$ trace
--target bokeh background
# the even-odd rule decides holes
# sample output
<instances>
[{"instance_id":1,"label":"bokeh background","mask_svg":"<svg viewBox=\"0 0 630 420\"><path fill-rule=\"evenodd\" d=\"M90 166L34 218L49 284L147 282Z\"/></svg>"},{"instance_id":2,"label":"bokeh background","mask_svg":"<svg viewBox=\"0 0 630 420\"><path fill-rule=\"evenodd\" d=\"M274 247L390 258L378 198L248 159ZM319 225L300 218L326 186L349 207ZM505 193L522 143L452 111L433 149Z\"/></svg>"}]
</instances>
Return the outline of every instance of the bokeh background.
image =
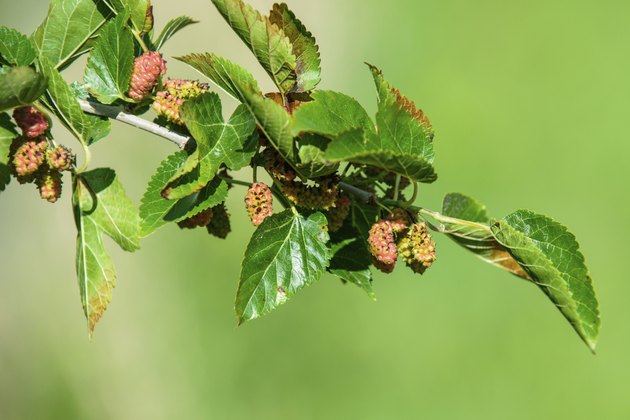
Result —
<instances>
[{"instance_id":1,"label":"bokeh background","mask_svg":"<svg viewBox=\"0 0 630 420\"><path fill-rule=\"evenodd\" d=\"M372 112L375 108L375 91L364 60L381 66L387 78L428 112L437 130L436 146L439 183L421 188L421 204L437 209L445 192L461 191L479 198L499 217L523 206L559 218L578 236L592 272L604 319L598 354L593 357L564 319L537 288L482 263L439 236L439 261L423 278L401 269L394 276L375 275L376 303L357 288L343 285L328 275L267 318L236 328L233 304L242 257L251 229L244 216L241 190L233 190L229 203L235 232L225 243L200 232L181 232L171 225L144 241L141 252L127 255L109 244L120 276L113 302L89 342L74 273L74 230L68 192L60 205L42 203L33 187L13 184L0 197L0 419L416 419L630 419L630 304L630 285L625 264L628 257L630 120L629 1L531 0L526 2L498 0L320 0L316 2L289 0L289 4L318 38L323 58L323 88L341 90L357 98ZM207 0L172 1L154 0L158 29L175 14L189 14L202 22L178 35L164 50L169 57L191 52L214 51L253 69L266 88L272 89L263 73ZM115 123L112 136L94 147L94 166L113 166L132 197L139 201L149 176L173 147L167 142ZM30 34L47 13L45 0L1 1L0 23ZM198 77L172 58L168 73L175 77ZM67 72L68 80L81 79L80 65ZM55 133L62 142L77 146L60 128ZM254 5L267 11L272 1L251 0ZM235 107L226 99L226 112Z\"/></svg>"}]
</instances>

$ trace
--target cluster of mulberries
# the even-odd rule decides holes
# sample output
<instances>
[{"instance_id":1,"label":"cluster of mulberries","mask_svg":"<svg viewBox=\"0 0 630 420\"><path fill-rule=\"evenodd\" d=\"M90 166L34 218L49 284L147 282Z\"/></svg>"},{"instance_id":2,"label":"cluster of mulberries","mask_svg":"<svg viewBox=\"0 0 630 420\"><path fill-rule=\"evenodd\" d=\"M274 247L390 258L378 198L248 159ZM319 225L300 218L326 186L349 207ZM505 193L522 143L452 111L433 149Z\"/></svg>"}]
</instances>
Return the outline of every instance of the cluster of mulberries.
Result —
<instances>
[{"instance_id":1,"label":"cluster of mulberries","mask_svg":"<svg viewBox=\"0 0 630 420\"><path fill-rule=\"evenodd\" d=\"M319 210L328 210L334 207L336 201L339 193L338 183L340 182L336 176L329 176L316 179L316 185L308 185L299 181L284 182L282 185L282 191L289 201L298 206L306 209Z\"/></svg>"},{"instance_id":2,"label":"cluster of mulberries","mask_svg":"<svg viewBox=\"0 0 630 420\"><path fill-rule=\"evenodd\" d=\"M253 184L249 189L244 200L247 211L250 219L255 226L261 225L265 219L273 214L273 196L270 188L266 184L258 182Z\"/></svg>"},{"instance_id":3,"label":"cluster of mulberries","mask_svg":"<svg viewBox=\"0 0 630 420\"><path fill-rule=\"evenodd\" d=\"M328 227L330 232L335 232L339 230L343 225L350 213L352 203L349 197L345 195L340 195L335 202L334 207L327 211L326 214L328 221Z\"/></svg>"},{"instance_id":4,"label":"cluster of mulberries","mask_svg":"<svg viewBox=\"0 0 630 420\"><path fill-rule=\"evenodd\" d=\"M209 208L177 223L181 229L193 229L202 227L206 227L211 221L213 217L213 209Z\"/></svg>"},{"instance_id":5,"label":"cluster of mulberries","mask_svg":"<svg viewBox=\"0 0 630 420\"><path fill-rule=\"evenodd\" d=\"M263 165L269 174L275 179L281 182L293 182L296 178L296 173L291 167L273 147L267 147L262 153Z\"/></svg>"},{"instance_id":6,"label":"cluster of mulberries","mask_svg":"<svg viewBox=\"0 0 630 420\"><path fill-rule=\"evenodd\" d=\"M62 187L61 172L70 170L74 164L75 158L71 151L63 146L52 146L46 137L49 126L47 117L41 111L29 106L16 109L13 114L16 124L21 128L23 135L13 139L9 151L9 160L12 173L20 184L35 183L40 193L41 198L52 203L56 202L61 195Z\"/></svg>"},{"instance_id":7,"label":"cluster of mulberries","mask_svg":"<svg viewBox=\"0 0 630 420\"><path fill-rule=\"evenodd\" d=\"M231 231L230 216L224 204L221 204L213 208L213 216L209 224L206 226L208 233L221 239L226 239L228 235Z\"/></svg>"},{"instance_id":8,"label":"cluster of mulberries","mask_svg":"<svg viewBox=\"0 0 630 420\"><path fill-rule=\"evenodd\" d=\"M169 122L179 125L184 125L184 121L180 118L180 110L185 101L199 96L210 89L207 84L189 80L172 79L164 82L163 89L157 93L156 98L152 106L158 114L158 116L164 117Z\"/></svg>"},{"instance_id":9,"label":"cluster of mulberries","mask_svg":"<svg viewBox=\"0 0 630 420\"><path fill-rule=\"evenodd\" d=\"M161 54L157 52L148 51L135 59L133 71L129 86L128 96L137 101L141 101L150 95L153 90L159 83L160 79L166 72L166 63Z\"/></svg>"},{"instance_id":10,"label":"cluster of mulberries","mask_svg":"<svg viewBox=\"0 0 630 420\"><path fill-rule=\"evenodd\" d=\"M21 129L25 137L30 138L39 138L45 134L49 127L49 122L45 115L35 107L29 106L16 108L13 113L13 117L16 123Z\"/></svg>"},{"instance_id":11,"label":"cluster of mulberries","mask_svg":"<svg viewBox=\"0 0 630 420\"><path fill-rule=\"evenodd\" d=\"M414 272L422 274L434 263L436 259L435 244L432 240L430 233L428 231L426 223L422 222L412 225L405 236L399 243L398 247L400 255L406 263Z\"/></svg>"},{"instance_id":12,"label":"cluster of mulberries","mask_svg":"<svg viewBox=\"0 0 630 420\"><path fill-rule=\"evenodd\" d=\"M368 242L369 248L372 255L373 264L381 271L386 273L390 273L394 270L398 255L398 251L395 239L394 231L392 227L392 223L388 220L380 220L372 226L369 233Z\"/></svg>"}]
</instances>

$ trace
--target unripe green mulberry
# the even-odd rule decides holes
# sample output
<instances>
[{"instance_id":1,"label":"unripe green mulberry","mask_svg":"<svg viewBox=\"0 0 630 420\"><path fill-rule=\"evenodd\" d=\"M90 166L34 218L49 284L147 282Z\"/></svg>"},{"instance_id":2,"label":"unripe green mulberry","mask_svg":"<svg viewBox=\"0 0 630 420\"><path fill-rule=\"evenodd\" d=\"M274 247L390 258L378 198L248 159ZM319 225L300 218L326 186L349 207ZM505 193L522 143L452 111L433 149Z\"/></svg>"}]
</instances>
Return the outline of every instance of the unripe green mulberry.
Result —
<instances>
[{"instance_id":1,"label":"unripe green mulberry","mask_svg":"<svg viewBox=\"0 0 630 420\"><path fill-rule=\"evenodd\" d=\"M342 227L350 212L352 203L349 197L345 195L340 195L337 199L334 207L327 211L326 214L328 221L328 227L330 232L338 231Z\"/></svg>"},{"instance_id":2,"label":"unripe green mulberry","mask_svg":"<svg viewBox=\"0 0 630 420\"><path fill-rule=\"evenodd\" d=\"M296 177L296 173L291 167L273 147L267 147L262 153L264 167L275 180L282 181L294 181Z\"/></svg>"},{"instance_id":3,"label":"unripe green mulberry","mask_svg":"<svg viewBox=\"0 0 630 420\"><path fill-rule=\"evenodd\" d=\"M48 170L38 176L36 180L36 183L40 193L40 197L50 203L54 203L60 198L62 191L62 182L61 175L59 172L52 170Z\"/></svg>"},{"instance_id":4,"label":"unripe green mulberry","mask_svg":"<svg viewBox=\"0 0 630 420\"><path fill-rule=\"evenodd\" d=\"M212 235L222 239L226 239L228 235L231 231L230 216L224 204L220 204L212 209L214 214L210 222L207 226L208 233Z\"/></svg>"},{"instance_id":5,"label":"unripe green mulberry","mask_svg":"<svg viewBox=\"0 0 630 420\"><path fill-rule=\"evenodd\" d=\"M410 215L404 210L400 208L394 208L391 213L387 215L387 220L389 220L391 224L393 230L395 234L405 233L407 229L411 223Z\"/></svg>"},{"instance_id":6,"label":"unripe green mulberry","mask_svg":"<svg viewBox=\"0 0 630 420\"><path fill-rule=\"evenodd\" d=\"M48 120L44 114L36 108L31 106L16 108L13 113L13 117L18 125L22 130L25 137L32 138L37 138L45 134L49 126Z\"/></svg>"},{"instance_id":7,"label":"unripe green mulberry","mask_svg":"<svg viewBox=\"0 0 630 420\"><path fill-rule=\"evenodd\" d=\"M129 87L128 96L136 101L140 101L150 95L154 88L158 85L160 77L166 73L166 63L159 52L148 51L135 59L133 71Z\"/></svg>"},{"instance_id":8,"label":"unripe green mulberry","mask_svg":"<svg viewBox=\"0 0 630 420\"><path fill-rule=\"evenodd\" d=\"M398 250L395 241L394 233L391 222L387 220L380 220L372 226L369 233L368 242L369 248L373 258L375 267L382 271L389 273L394 269L398 255Z\"/></svg>"},{"instance_id":9,"label":"unripe green mulberry","mask_svg":"<svg viewBox=\"0 0 630 420\"><path fill-rule=\"evenodd\" d=\"M179 125L184 125L184 121L180 118L180 110L185 101L199 96L210 89L207 84L189 80L170 79L164 83L163 90L157 93L156 98L152 106L158 114L170 122Z\"/></svg>"},{"instance_id":10,"label":"unripe green mulberry","mask_svg":"<svg viewBox=\"0 0 630 420\"><path fill-rule=\"evenodd\" d=\"M244 201L250 219L255 226L262 224L265 219L273 214L273 196L270 188L266 184L258 182L253 184L248 191Z\"/></svg>"},{"instance_id":11,"label":"unripe green mulberry","mask_svg":"<svg viewBox=\"0 0 630 420\"><path fill-rule=\"evenodd\" d=\"M399 243L398 247L400 255L406 263L414 272L422 274L435 262L436 258L435 245L427 228L426 223L422 222L411 225L407 234Z\"/></svg>"},{"instance_id":12,"label":"unripe green mulberry","mask_svg":"<svg viewBox=\"0 0 630 420\"><path fill-rule=\"evenodd\" d=\"M317 210L327 210L333 207L338 196L338 179L334 176L317 179L317 185L310 186L298 181L287 182L283 183L283 192L287 199L297 206L308 209Z\"/></svg>"},{"instance_id":13,"label":"unripe green mulberry","mask_svg":"<svg viewBox=\"0 0 630 420\"><path fill-rule=\"evenodd\" d=\"M213 218L213 210L214 209L210 208L200 212L193 216L179 222L178 221L178 226L182 229L193 229L207 226Z\"/></svg>"},{"instance_id":14,"label":"unripe green mulberry","mask_svg":"<svg viewBox=\"0 0 630 420\"><path fill-rule=\"evenodd\" d=\"M44 163L48 144L45 139L31 140L24 140L17 137L12 145L13 150L12 159L14 173L20 183L29 182L33 180L31 176L35 174Z\"/></svg>"},{"instance_id":15,"label":"unripe green mulberry","mask_svg":"<svg viewBox=\"0 0 630 420\"><path fill-rule=\"evenodd\" d=\"M53 148L47 150L46 155L46 161L50 168L54 169L60 172L66 171L70 169L74 163L75 159L70 149L64 146L60 145Z\"/></svg>"}]
</instances>

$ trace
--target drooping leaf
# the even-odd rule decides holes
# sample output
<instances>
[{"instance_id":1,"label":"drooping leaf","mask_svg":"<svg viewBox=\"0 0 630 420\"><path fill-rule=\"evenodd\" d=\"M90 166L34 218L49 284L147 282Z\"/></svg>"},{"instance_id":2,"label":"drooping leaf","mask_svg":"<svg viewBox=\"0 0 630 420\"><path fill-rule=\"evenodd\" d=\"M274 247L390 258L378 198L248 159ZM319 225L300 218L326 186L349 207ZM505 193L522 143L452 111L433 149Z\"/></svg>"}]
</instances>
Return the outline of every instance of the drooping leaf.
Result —
<instances>
[{"instance_id":1,"label":"drooping leaf","mask_svg":"<svg viewBox=\"0 0 630 420\"><path fill-rule=\"evenodd\" d=\"M311 93L312 101L302 103L294 113L292 117L292 129L295 136L304 133L315 133L333 138L347 131L354 129L363 129L367 132L374 132L374 124L365 110L355 99L338 92L322 90L318 90Z\"/></svg>"},{"instance_id":2,"label":"drooping leaf","mask_svg":"<svg viewBox=\"0 0 630 420\"><path fill-rule=\"evenodd\" d=\"M33 35L33 40L40 56L45 58L53 68L59 68L68 64L77 54L88 40L93 37L112 14L103 0L51 0L47 16Z\"/></svg>"},{"instance_id":3,"label":"drooping leaf","mask_svg":"<svg viewBox=\"0 0 630 420\"><path fill-rule=\"evenodd\" d=\"M37 55L37 54L30 40L23 34L13 29L2 26L0 26L0 62L2 59L9 64L19 66L28 66L33 63Z\"/></svg>"},{"instance_id":4,"label":"drooping leaf","mask_svg":"<svg viewBox=\"0 0 630 420\"><path fill-rule=\"evenodd\" d=\"M119 99L127 100L126 92L129 88L129 83L133 69L134 61L134 45L133 36L126 24L129 16L125 13L121 13L114 19L104 26L96 43L89 57L85 73L84 80L89 92L97 98L101 103L110 104Z\"/></svg>"},{"instance_id":5,"label":"drooping leaf","mask_svg":"<svg viewBox=\"0 0 630 420\"><path fill-rule=\"evenodd\" d=\"M169 21L165 26L160 34L156 39L154 43L155 50L157 51L161 50L165 43L178 32L188 26L199 22L187 16L181 16L176 18Z\"/></svg>"},{"instance_id":6,"label":"drooping leaf","mask_svg":"<svg viewBox=\"0 0 630 420\"><path fill-rule=\"evenodd\" d=\"M270 21L283 31L290 41L292 46L292 52L296 59L296 66L295 71L297 78L297 83L295 91L300 92L312 91L319 84L321 74L319 48L314 37L296 17L285 3L274 5L269 17Z\"/></svg>"},{"instance_id":7,"label":"drooping leaf","mask_svg":"<svg viewBox=\"0 0 630 420\"><path fill-rule=\"evenodd\" d=\"M519 210L500 220L492 221L492 231L499 242L508 249L510 253L563 314L590 349L595 351L599 330L600 321L597 301L584 259L575 237L561 224L545 216L526 210Z\"/></svg>"},{"instance_id":8,"label":"drooping leaf","mask_svg":"<svg viewBox=\"0 0 630 420\"><path fill-rule=\"evenodd\" d=\"M40 58L40 64L43 72L48 78L47 102L53 112L59 119L72 133L79 141L86 145L89 145L106 136L109 132L110 124L108 120L85 114L81 109L76 97L70 87L66 82L58 71L44 58Z\"/></svg>"},{"instance_id":9,"label":"drooping leaf","mask_svg":"<svg viewBox=\"0 0 630 420\"><path fill-rule=\"evenodd\" d=\"M329 239L326 229L327 220L323 214L316 213L307 218L287 210L266 219L253 235L245 254L236 301L236 311L239 324L263 316L284 303L301 289L317 281L325 271L330 259L330 251L327 245Z\"/></svg>"},{"instance_id":10,"label":"drooping leaf","mask_svg":"<svg viewBox=\"0 0 630 420\"><path fill-rule=\"evenodd\" d=\"M412 143L404 144L391 143L390 138L356 129L341 134L331 142L325 153L325 158L332 162L348 161L353 163L370 165L396 173L412 180L428 183L434 182L437 178L434 168L429 162L416 152L415 147Z\"/></svg>"},{"instance_id":11,"label":"drooping leaf","mask_svg":"<svg viewBox=\"0 0 630 420\"><path fill-rule=\"evenodd\" d=\"M507 249L496 240L489 226L490 220L487 214L485 206L473 198L457 193L452 193L445 196L443 203L443 217L436 215L437 220L441 222L441 232L446 234L458 244L472 252L486 262L508 271L525 279L530 280L529 276L510 254Z\"/></svg>"},{"instance_id":12,"label":"drooping leaf","mask_svg":"<svg viewBox=\"0 0 630 420\"><path fill-rule=\"evenodd\" d=\"M47 80L45 76L37 72L32 67L14 67L0 73L0 112L15 107L30 105L44 93L47 85Z\"/></svg>"},{"instance_id":13,"label":"drooping leaf","mask_svg":"<svg viewBox=\"0 0 630 420\"><path fill-rule=\"evenodd\" d=\"M296 161L290 117L284 108L271 99L263 96L254 77L248 71L226 59L212 54L191 54L177 59L186 63L197 70L246 106L255 118L258 125L272 145L276 148L286 161L295 166Z\"/></svg>"},{"instance_id":14,"label":"drooping leaf","mask_svg":"<svg viewBox=\"0 0 630 420\"><path fill-rule=\"evenodd\" d=\"M290 92L295 86L297 77L295 73L296 65L296 58L292 51L291 41L278 26L272 23L267 17L263 16L252 7L241 0L212 0L218 10L232 28L254 54L257 59L270 76L282 94Z\"/></svg>"},{"instance_id":15,"label":"drooping leaf","mask_svg":"<svg viewBox=\"0 0 630 420\"><path fill-rule=\"evenodd\" d=\"M199 174L197 178L190 182L173 187L169 186L165 192L169 199L178 199L186 197L200 190L215 177L222 164L233 170L238 170L246 166L255 154L257 145L255 135L256 123L249 111L242 105L238 107L228 122L223 120L221 101L216 93L206 93L196 98L186 101L181 110L181 116L197 144L197 153L189 158L198 162L199 168Z\"/></svg>"},{"instance_id":16,"label":"drooping leaf","mask_svg":"<svg viewBox=\"0 0 630 420\"><path fill-rule=\"evenodd\" d=\"M342 247L335 252L331 260L329 269L330 273L338 277L344 281L354 284L366 292L371 299L375 300L375 294L372 288L372 276L370 268L372 263L370 255L365 242L355 238L348 243L344 242Z\"/></svg>"},{"instance_id":17,"label":"drooping leaf","mask_svg":"<svg viewBox=\"0 0 630 420\"><path fill-rule=\"evenodd\" d=\"M11 178L11 173L9 167L9 152L12 141L17 135L17 133L9 115L5 113L0 113L0 191L4 191L6 187L10 182Z\"/></svg>"},{"instance_id":18,"label":"drooping leaf","mask_svg":"<svg viewBox=\"0 0 630 420\"><path fill-rule=\"evenodd\" d=\"M162 226L170 222L178 222L223 202L227 196L228 188L226 182L216 177L200 191L178 201L163 199L161 191L166 183L177 174L188 158L188 154L184 151L178 151L163 161L155 174L151 179L141 202L140 210L141 224L141 236L146 237Z\"/></svg>"},{"instance_id":19,"label":"drooping leaf","mask_svg":"<svg viewBox=\"0 0 630 420\"><path fill-rule=\"evenodd\" d=\"M145 25L148 17L148 11L150 10L151 4L150 0L104 0L112 10L117 14L128 14L133 30L139 33L143 33L145 29Z\"/></svg>"},{"instance_id":20,"label":"drooping leaf","mask_svg":"<svg viewBox=\"0 0 630 420\"><path fill-rule=\"evenodd\" d=\"M77 239L77 252L76 267L82 304L91 335L97 323L110 303L113 289L116 284L116 272L112 261L104 246L102 239L103 232L109 236L125 250L132 251L139 248L139 217L134 205L125 193L114 172L110 169L98 169L83 174L74 180L73 204L76 227L78 232Z\"/></svg>"}]
</instances>

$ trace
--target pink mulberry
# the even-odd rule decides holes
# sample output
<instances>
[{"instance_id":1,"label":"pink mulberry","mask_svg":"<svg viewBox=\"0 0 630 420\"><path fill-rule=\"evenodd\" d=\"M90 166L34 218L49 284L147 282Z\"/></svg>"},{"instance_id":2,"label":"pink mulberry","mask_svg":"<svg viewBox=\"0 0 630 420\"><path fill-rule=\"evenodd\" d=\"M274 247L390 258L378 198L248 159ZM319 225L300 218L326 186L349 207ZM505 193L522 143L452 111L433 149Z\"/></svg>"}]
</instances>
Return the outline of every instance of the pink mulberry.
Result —
<instances>
[{"instance_id":1,"label":"pink mulberry","mask_svg":"<svg viewBox=\"0 0 630 420\"><path fill-rule=\"evenodd\" d=\"M394 233L391 222L387 220L380 220L371 227L368 240L369 248L374 260L378 263L374 265L380 270L386 272L391 272L395 266L398 255L398 250L395 242Z\"/></svg>"},{"instance_id":2,"label":"pink mulberry","mask_svg":"<svg viewBox=\"0 0 630 420\"><path fill-rule=\"evenodd\" d=\"M45 134L45 133L49 127L49 122L45 115L40 111L34 107L30 106L25 106L27 107L16 108L13 113L13 117L18 125L22 130L25 137L32 138L37 138Z\"/></svg>"},{"instance_id":3,"label":"pink mulberry","mask_svg":"<svg viewBox=\"0 0 630 420\"><path fill-rule=\"evenodd\" d=\"M156 98L152 106L159 115L163 117L168 121L180 125L184 125L184 121L180 118L180 110L185 101L199 96L210 89L207 84L189 80L170 79L164 83L163 90L157 93Z\"/></svg>"},{"instance_id":4,"label":"pink mulberry","mask_svg":"<svg viewBox=\"0 0 630 420\"><path fill-rule=\"evenodd\" d=\"M69 170L72 166L74 162L74 157L70 149L64 146L60 145L50 149L48 149L46 153L46 160L50 168L54 169L60 172Z\"/></svg>"},{"instance_id":5,"label":"pink mulberry","mask_svg":"<svg viewBox=\"0 0 630 420\"><path fill-rule=\"evenodd\" d=\"M130 98L140 101L148 96L158 84L160 77L166 73L166 63L160 53L149 51L135 59L133 72L130 82L130 86L128 94Z\"/></svg>"},{"instance_id":6,"label":"pink mulberry","mask_svg":"<svg viewBox=\"0 0 630 420\"><path fill-rule=\"evenodd\" d=\"M54 203L60 198L62 190L62 182L61 175L58 171L50 170L44 173L36 180L37 184L40 194L41 198L51 203Z\"/></svg>"},{"instance_id":7,"label":"pink mulberry","mask_svg":"<svg viewBox=\"0 0 630 420\"><path fill-rule=\"evenodd\" d=\"M15 175L22 184L22 181L29 182L32 180L27 178L38 171L45 161L46 151L48 144L46 140L30 140L24 141L18 138L14 140L16 148L13 154L13 164Z\"/></svg>"},{"instance_id":8,"label":"pink mulberry","mask_svg":"<svg viewBox=\"0 0 630 420\"><path fill-rule=\"evenodd\" d=\"M248 191L245 200L246 209L250 219L255 226L262 224L265 219L273 214L273 197L270 187L263 183L254 183Z\"/></svg>"}]
</instances>

